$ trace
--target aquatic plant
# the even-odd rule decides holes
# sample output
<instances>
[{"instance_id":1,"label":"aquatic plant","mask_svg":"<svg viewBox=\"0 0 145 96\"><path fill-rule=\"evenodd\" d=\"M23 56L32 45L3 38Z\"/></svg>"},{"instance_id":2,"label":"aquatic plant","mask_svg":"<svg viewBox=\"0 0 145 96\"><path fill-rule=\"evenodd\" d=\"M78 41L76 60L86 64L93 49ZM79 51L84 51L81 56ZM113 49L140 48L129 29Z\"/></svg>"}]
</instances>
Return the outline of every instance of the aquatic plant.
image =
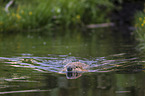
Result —
<instances>
[{"instance_id":1,"label":"aquatic plant","mask_svg":"<svg viewBox=\"0 0 145 96\"><path fill-rule=\"evenodd\" d=\"M43 28L47 29L53 27L61 26L61 27L80 26L87 24L94 23L98 23L107 22L110 20L107 17L108 12L110 12L113 7L113 4L108 0L70 0L72 1L68 0L34 0L17 0L16 2L16 6L18 7L14 7L9 9L9 13L6 13L4 9L4 6L0 8L0 31L19 31L33 29L43 29Z\"/></svg>"}]
</instances>

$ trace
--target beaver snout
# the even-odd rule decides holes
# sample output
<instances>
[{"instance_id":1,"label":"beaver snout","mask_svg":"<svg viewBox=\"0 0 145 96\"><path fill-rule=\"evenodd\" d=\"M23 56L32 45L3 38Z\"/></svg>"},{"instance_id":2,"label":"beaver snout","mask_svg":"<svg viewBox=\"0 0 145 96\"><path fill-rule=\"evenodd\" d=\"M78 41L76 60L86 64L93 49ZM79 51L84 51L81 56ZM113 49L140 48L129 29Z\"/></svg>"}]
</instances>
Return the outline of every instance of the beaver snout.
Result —
<instances>
[{"instance_id":1,"label":"beaver snout","mask_svg":"<svg viewBox=\"0 0 145 96\"><path fill-rule=\"evenodd\" d=\"M73 70L72 67L68 67L67 70L68 71L72 71Z\"/></svg>"}]
</instances>

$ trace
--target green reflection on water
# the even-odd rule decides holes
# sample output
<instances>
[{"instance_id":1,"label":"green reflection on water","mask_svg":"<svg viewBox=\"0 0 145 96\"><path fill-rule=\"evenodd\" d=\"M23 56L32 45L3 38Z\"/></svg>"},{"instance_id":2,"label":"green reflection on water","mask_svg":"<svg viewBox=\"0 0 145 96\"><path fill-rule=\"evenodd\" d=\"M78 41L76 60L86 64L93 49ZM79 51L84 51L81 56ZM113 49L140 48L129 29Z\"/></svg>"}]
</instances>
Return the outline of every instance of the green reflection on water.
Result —
<instances>
[{"instance_id":1,"label":"green reflection on water","mask_svg":"<svg viewBox=\"0 0 145 96\"><path fill-rule=\"evenodd\" d=\"M49 54L62 54L64 55L69 54L75 56L87 57L90 56L94 57L99 56L106 56L110 54L118 53L118 52L123 49L116 49L120 47L122 42L123 44L124 38L120 36L117 34L114 36L112 36L112 33L110 29L108 28L109 29L104 29L90 30L82 32L81 32L77 30L69 31L71 30L66 30L66 32L62 33L57 31L52 33L53 34L48 34L45 32L30 33L10 34L0 34L0 55L2 56L7 55L12 56L17 55L23 53L36 54L40 55Z\"/></svg>"}]
</instances>

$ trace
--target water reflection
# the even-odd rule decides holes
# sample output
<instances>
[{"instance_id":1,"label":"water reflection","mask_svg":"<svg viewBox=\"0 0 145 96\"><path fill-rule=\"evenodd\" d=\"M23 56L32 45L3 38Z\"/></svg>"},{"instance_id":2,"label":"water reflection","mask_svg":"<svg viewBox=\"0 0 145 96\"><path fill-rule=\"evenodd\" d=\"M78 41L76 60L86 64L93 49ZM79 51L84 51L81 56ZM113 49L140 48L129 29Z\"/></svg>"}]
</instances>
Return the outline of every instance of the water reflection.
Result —
<instances>
[{"instance_id":1,"label":"water reflection","mask_svg":"<svg viewBox=\"0 0 145 96\"><path fill-rule=\"evenodd\" d=\"M71 96L72 94L76 96L83 95L90 96L121 96L119 95L128 96L139 96L134 94L143 94L142 91L141 89L140 91L141 86L142 86L139 78L135 77L138 75L128 74L124 74L106 73L92 73L90 74L86 74L80 78L75 80L69 80L62 76L57 78L57 82L54 84L58 84L56 85L58 86L51 91L55 91L51 93L52 96L57 94L57 96L61 96L62 95L67 96ZM123 78L120 77L124 76L123 77ZM144 95L139 95L142 96ZM136 83L138 84L135 84Z\"/></svg>"},{"instance_id":2,"label":"water reflection","mask_svg":"<svg viewBox=\"0 0 145 96\"><path fill-rule=\"evenodd\" d=\"M76 72L66 72L66 75L67 79L76 79L82 76L82 73Z\"/></svg>"},{"instance_id":3,"label":"water reflection","mask_svg":"<svg viewBox=\"0 0 145 96\"><path fill-rule=\"evenodd\" d=\"M9 83L9 85L13 84L13 86L9 86L8 89L5 87L6 88L0 88L2 92L0 92L0 94L8 94L11 96L16 96L21 94L19 93L26 93L27 95L28 96L30 95L35 96L37 92L37 96L47 95L46 96L49 94L49 96L55 96L53 95L59 96L63 95L64 96L71 96L72 94L76 96L81 96L83 95L90 96L119 96L121 95L126 96L124 95L131 96L138 96L138 95L135 94L140 94L139 96L142 96L143 92L144 92L142 88L144 88L142 85L144 79L142 80L138 78L141 77L145 74L144 73L140 74L116 74L113 72L108 73L85 73L81 78L74 80L69 80L63 75L46 74L36 75L34 76L38 78L39 75L45 77L45 80L44 78L38 81L41 83L35 82L28 83L32 85L31 86L25 85L23 85L23 88L19 86L14 86L14 83L15 84L19 85L24 84L18 81L8 81ZM4 91L10 89L11 91ZM13 89L18 91L12 91L12 90ZM40 84L38 85L36 87L36 84ZM35 79L37 78L32 78Z\"/></svg>"}]
</instances>

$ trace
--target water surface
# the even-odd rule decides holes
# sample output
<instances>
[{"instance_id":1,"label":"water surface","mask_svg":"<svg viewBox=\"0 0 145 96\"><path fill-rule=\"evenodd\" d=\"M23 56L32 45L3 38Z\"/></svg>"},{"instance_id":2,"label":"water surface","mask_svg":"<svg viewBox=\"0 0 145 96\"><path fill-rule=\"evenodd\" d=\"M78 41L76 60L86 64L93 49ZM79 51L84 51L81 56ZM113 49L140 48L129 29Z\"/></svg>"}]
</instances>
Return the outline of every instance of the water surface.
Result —
<instances>
[{"instance_id":1,"label":"water surface","mask_svg":"<svg viewBox=\"0 0 145 96\"><path fill-rule=\"evenodd\" d=\"M85 31L73 30L65 30L65 32L58 31L50 32L19 33L15 34L14 33L8 34L0 33L0 88L0 94L8 96L71 96L132 96L144 96L144 74L144 63L143 54L136 50L136 43L132 37L127 37L119 32L115 32L108 28L104 29L90 30ZM72 76L72 74L63 73L61 74L59 73L68 62L81 62L89 65L90 67L88 72L75 74L76 78L68 78L68 76Z\"/></svg>"}]
</instances>

